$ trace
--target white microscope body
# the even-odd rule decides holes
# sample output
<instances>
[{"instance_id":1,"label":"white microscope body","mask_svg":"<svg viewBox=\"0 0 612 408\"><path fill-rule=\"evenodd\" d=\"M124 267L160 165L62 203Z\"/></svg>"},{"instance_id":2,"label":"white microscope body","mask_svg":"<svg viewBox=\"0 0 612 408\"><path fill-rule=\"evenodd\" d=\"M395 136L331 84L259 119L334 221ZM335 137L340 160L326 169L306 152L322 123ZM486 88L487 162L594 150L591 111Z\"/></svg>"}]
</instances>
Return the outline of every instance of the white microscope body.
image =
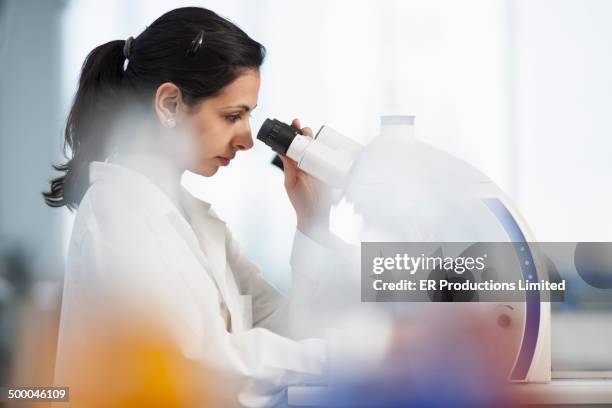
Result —
<instances>
[{"instance_id":1,"label":"white microscope body","mask_svg":"<svg viewBox=\"0 0 612 408\"><path fill-rule=\"evenodd\" d=\"M362 217L363 228L359 237L359 241L456 243L501 242L523 243L521 253L516 253L533 268L516 268L513 272L520 278L536 281L549 278L528 226L503 192L491 179L469 164L418 139L415 133L413 116L382 116L379 134L363 151L353 167L346 186L344 196L346 201L353 204L354 211ZM525 382L548 382L551 376L550 335L550 304L547 292L529 291L521 302L482 303L485 308L489 306L512 323L509 327L496 327L501 337L514 336L516 357L509 376L510 381Z\"/></svg>"}]
</instances>

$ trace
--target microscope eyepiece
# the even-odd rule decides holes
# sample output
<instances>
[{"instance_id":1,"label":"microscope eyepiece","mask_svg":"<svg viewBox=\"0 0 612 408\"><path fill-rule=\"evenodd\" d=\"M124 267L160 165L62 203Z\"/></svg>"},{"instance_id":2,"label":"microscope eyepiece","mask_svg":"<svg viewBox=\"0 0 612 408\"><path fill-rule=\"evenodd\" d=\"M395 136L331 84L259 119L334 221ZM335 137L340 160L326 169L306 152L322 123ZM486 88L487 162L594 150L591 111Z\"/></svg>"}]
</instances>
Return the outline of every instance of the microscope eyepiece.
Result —
<instances>
[{"instance_id":1,"label":"microscope eyepiece","mask_svg":"<svg viewBox=\"0 0 612 408\"><path fill-rule=\"evenodd\" d=\"M335 187L341 187L351 168L357 156L364 147L344 136L327 126L322 126L314 137L305 136L298 129L275 119L266 119L262 125L257 135L257 139L263 142L274 150L278 154L289 158L295 161L300 169L329 185ZM279 159L272 163L279 166Z\"/></svg>"},{"instance_id":2,"label":"microscope eyepiece","mask_svg":"<svg viewBox=\"0 0 612 408\"><path fill-rule=\"evenodd\" d=\"M257 134L257 139L263 142L270 147L277 153L281 155L285 155L296 135L300 133L299 130L276 119L266 119Z\"/></svg>"}]
</instances>

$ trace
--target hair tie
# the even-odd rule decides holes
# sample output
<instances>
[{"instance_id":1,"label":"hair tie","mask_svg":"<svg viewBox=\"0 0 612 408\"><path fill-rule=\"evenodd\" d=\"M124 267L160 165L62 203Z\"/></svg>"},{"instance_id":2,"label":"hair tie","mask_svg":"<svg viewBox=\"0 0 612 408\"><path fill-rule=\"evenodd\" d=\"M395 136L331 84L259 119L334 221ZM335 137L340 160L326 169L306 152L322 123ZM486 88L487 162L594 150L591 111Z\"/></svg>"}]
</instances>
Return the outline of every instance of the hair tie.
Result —
<instances>
[{"instance_id":1,"label":"hair tie","mask_svg":"<svg viewBox=\"0 0 612 408\"><path fill-rule=\"evenodd\" d=\"M131 52L134 40L135 39L131 36L125 40L125 43L123 49L123 54L126 59L129 59L130 57Z\"/></svg>"}]
</instances>

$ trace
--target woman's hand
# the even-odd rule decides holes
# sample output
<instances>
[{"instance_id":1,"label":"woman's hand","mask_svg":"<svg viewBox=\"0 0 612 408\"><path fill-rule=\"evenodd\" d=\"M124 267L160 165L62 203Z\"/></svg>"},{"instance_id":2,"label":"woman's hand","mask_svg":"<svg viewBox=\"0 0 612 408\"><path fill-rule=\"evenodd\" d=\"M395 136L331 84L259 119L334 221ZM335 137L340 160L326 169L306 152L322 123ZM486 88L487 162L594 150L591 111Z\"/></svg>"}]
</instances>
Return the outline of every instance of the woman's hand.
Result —
<instances>
[{"instance_id":1,"label":"woman's hand","mask_svg":"<svg viewBox=\"0 0 612 408\"><path fill-rule=\"evenodd\" d=\"M322 183L303 171L297 167L297 162L285 156L280 156L283 163L285 176L284 185L290 200L296 212L297 218L297 228L303 233L316 240L320 240L322 234L327 234L329 226L329 215L331 204L331 200L329 188ZM307 127L302 128L299 119L294 119L290 125L300 130L302 134L309 137L313 138L313 133L311 129Z\"/></svg>"}]
</instances>

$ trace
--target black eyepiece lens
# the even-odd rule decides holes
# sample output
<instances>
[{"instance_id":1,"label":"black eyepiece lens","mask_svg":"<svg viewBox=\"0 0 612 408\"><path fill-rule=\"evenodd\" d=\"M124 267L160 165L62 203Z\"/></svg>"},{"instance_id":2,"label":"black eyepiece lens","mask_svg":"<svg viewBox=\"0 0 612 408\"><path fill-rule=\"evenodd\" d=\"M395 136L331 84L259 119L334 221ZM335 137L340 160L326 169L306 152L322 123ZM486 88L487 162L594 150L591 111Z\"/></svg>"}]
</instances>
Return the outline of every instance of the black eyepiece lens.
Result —
<instances>
[{"instance_id":1,"label":"black eyepiece lens","mask_svg":"<svg viewBox=\"0 0 612 408\"><path fill-rule=\"evenodd\" d=\"M294 138L300 132L296 128L275 119L268 119L265 120L257 134L257 139L263 142L279 154L285 155Z\"/></svg>"}]
</instances>

